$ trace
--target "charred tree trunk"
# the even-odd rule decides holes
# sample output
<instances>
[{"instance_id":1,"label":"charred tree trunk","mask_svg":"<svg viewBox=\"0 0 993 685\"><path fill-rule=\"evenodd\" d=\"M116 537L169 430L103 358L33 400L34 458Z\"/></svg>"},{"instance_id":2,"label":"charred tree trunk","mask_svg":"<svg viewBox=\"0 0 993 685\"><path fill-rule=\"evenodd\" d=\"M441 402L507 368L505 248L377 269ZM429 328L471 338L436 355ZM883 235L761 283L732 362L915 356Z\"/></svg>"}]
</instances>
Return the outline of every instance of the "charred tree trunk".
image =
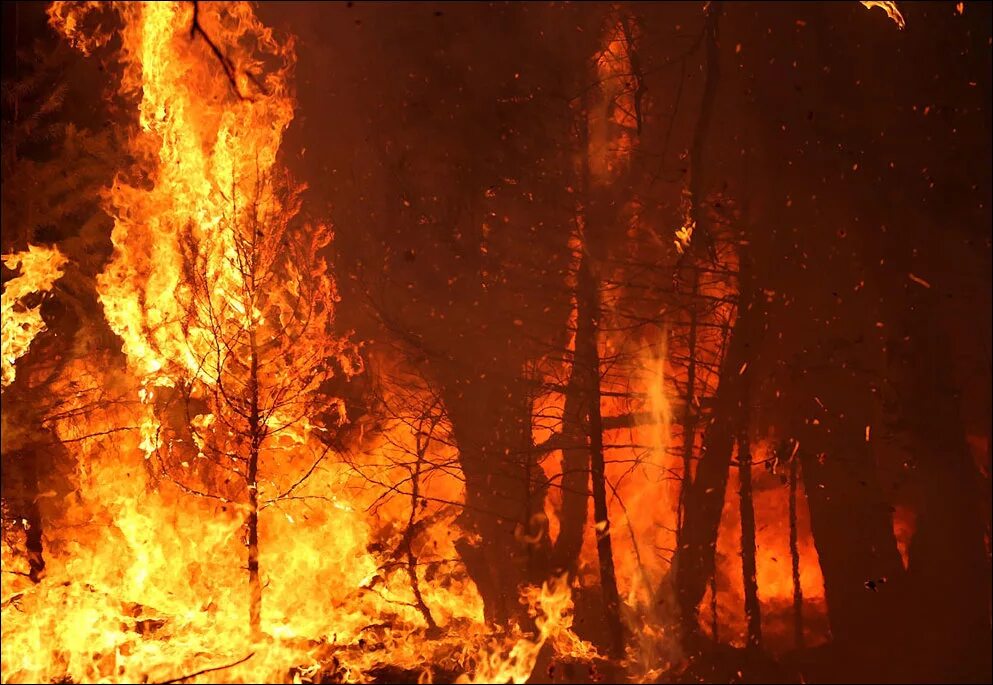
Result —
<instances>
[{"instance_id":1,"label":"charred tree trunk","mask_svg":"<svg viewBox=\"0 0 993 685\"><path fill-rule=\"evenodd\" d=\"M258 454L257 450L250 455L249 462L249 511L246 524L247 530L247 543L249 582L249 624L253 636L258 637L261 633L261 612L262 590L259 572L258 500L257 495L257 470Z\"/></svg>"},{"instance_id":2,"label":"charred tree trunk","mask_svg":"<svg viewBox=\"0 0 993 685\"><path fill-rule=\"evenodd\" d=\"M607 625L611 635L610 649L613 655L619 657L623 655L624 636L620 615L620 605L615 572L607 501L602 419L600 403L600 370L597 334L599 323L599 294L598 283L590 264L588 256L584 256L579 267L577 290L577 317L578 323L576 343L577 358L589 360L589 365L585 368L587 409L589 432L589 447L595 527L600 575Z\"/></svg>"},{"instance_id":3,"label":"charred tree trunk","mask_svg":"<svg viewBox=\"0 0 993 685\"><path fill-rule=\"evenodd\" d=\"M696 359L698 312L699 270L691 265L689 320L687 343L687 376L684 413L682 424L682 457L683 467L677 514L677 549L680 545L686 493L692 485L693 476L692 463L695 456L695 445L698 414L695 398L696 392Z\"/></svg>"},{"instance_id":4,"label":"charred tree trunk","mask_svg":"<svg viewBox=\"0 0 993 685\"><path fill-rule=\"evenodd\" d=\"M900 634L899 616L907 610L897 598L903 568L895 543L890 516L880 491L872 455L864 440L864 426L832 425L830 437L819 433L820 426L807 426L800 436L800 467L811 519L811 527L823 577L834 649L840 653L836 667L844 660L859 666L838 671L830 676L847 682L890 681L903 668L898 659L879 659L879 649L902 652L906 636Z\"/></svg>"},{"instance_id":5,"label":"charred tree trunk","mask_svg":"<svg viewBox=\"0 0 993 685\"><path fill-rule=\"evenodd\" d=\"M579 404L579 415L584 418L589 447L590 479L594 513L594 522L602 595L611 656L620 659L624 652L624 638L612 545L612 534L609 517L603 436L604 427L601 409L601 375L599 351L600 310L600 283L598 267L606 255L603 230L609 220L600 202L601 196L594 188L590 163L589 101L584 99L581 121L578 128L580 145L584 153L584 162L581 168L581 181L583 204L581 212L581 227L582 251L576 275L576 301L577 331L575 341L574 373L578 373L582 400Z\"/></svg>"},{"instance_id":6,"label":"charred tree trunk","mask_svg":"<svg viewBox=\"0 0 993 685\"><path fill-rule=\"evenodd\" d=\"M417 607L428 625L428 634L436 636L439 632L439 628L434 618L422 595L417 574L417 561L413 548L413 542L415 534L416 518L420 495L420 476L427 444L421 445L421 438L418 434L417 439L418 443L415 466L411 474L411 509L406 528L401 542L406 559L406 568Z\"/></svg>"},{"instance_id":7,"label":"charred tree trunk","mask_svg":"<svg viewBox=\"0 0 993 685\"><path fill-rule=\"evenodd\" d=\"M908 325L909 335L891 343L900 361L892 367L902 399L899 414L911 440L913 462L921 485L915 534L910 548L908 572L909 595L914 598L920 623L915 630L910 661L915 676L923 681L974 682L988 681L991 670L990 635L990 563L986 545L989 518L982 511L983 487L989 497L989 480L984 481L966 444L966 429L962 416L962 394L950 360L956 351L941 326L934 326L944 305L936 292L915 292L917 319Z\"/></svg>"},{"instance_id":8,"label":"charred tree trunk","mask_svg":"<svg viewBox=\"0 0 993 685\"><path fill-rule=\"evenodd\" d=\"M519 423L524 429L519 435L520 442L514 452L520 454L523 465L522 479L524 484L523 513L517 535L525 544L526 556L526 576L532 584L539 584L548 579L552 571L551 561L553 548L549 536L548 520L545 512L548 484L546 476L539 460L540 451L535 449L532 427L533 396L526 393L514 405L520 413Z\"/></svg>"},{"instance_id":9,"label":"charred tree trunk","mask_svg":"<svg viewBox=\"0 0 993 685\"><path fill-rule=\"evenodd\" d=\"M43 524L41 512L38 503L38 495L42 492L38 479L37 459L44 448L33 444L28 444L3 456L3 469L2 488L5 507L3 512L11 518L23 525L25 532L25 549L28 565L28 573L31 580L36 583L40 581L44 573L45 563L43 544Z\"/></svg>"},{"instance_id":10,"label":"charred tree trunk","mask_svg":"<svg viewBox=\"0 0 993 685\"><path fill-rule=\"evenodd\" d=\"M748 431L748 419L749 413L747 409L748 394L747 388L743 394L743 405L741 409L742 425L739 430L738 449L740 517L741 527L741 547L745 612L747 624L747 648L758 650L761 646L761 613L756 576L756 563L755 522L752 492L752 461ZM748 374L747 369L743 375L747 378ZM743 381L747 387L747 379Z\"/></svg>"},{"instance_id":11,"label":"charred tree trunk","mask_svg":"<svg viewBox=\"0 0 993 685\"><path fill-rule=\"evenodd\" d=\"M700 108L690 151L691 173L689 183L690 211L695 230L690 251L698 252L701 247L712 247L713 236L708 227L704 204L709 184L706 165L704 161L705 149L710 134L714 114L718 83L720 78L719 19L722 9L719 2L712 2L708 8L704 28L705 60L705 73Z\"/></svg>"},{"instance_id":12,"label":"charred tree trunk","mask_svg":"<svg viewBox=\"0 0 993 685\"><path fill-rule=\"evenodd\" d=\"M803 599L800 572L800 560L798 546L797 511L797 498L799 461L795 455L790 458L789 487L789 546L790 550L793 591L794 637L795 649L802 649L805 643L803 619Z\"/></svg>"},{"instance_id":13,"label":"charred tree trunk","mask_svg":"<svg viewBox=\"0 0 993 685\"><path fill-rule=\"evenodd\" d=\"M572 367L566 393L562 426L562 506L560 516L560 529L553 553L553 567L575 573L581 551L588 516L591 455L588 442L590 432L588 412L590 402L586 396L589 390L587 370L598 366L590 354L597 355L596 345L579 345L580 340L588 340L596 337L594 318L587 316L577 316L576 344L573 352ZM588 255L583 255L580 270L587 268Z\"/></svg>"},{"instance_id":14,"label":"charred tree trunk","mask_svg":"<svg viewBox=\"0 0 993 685\"><path fill-rule=\"evenodd\" d=\"M457 543L457 549L483 600L486 621L503 626L513 621L528 626L531 621L519 600L522 585L547 579L529 577L529 567L533 567L532 545L540 542L540 537L529 533L528 511L537 510L537 504L526 501L538 491L524 482L529 469L523 463L530 455L521 453L521 446L530 440L530 424L522 421L521 406L526 404L523 382L518 376L508 377L507 371L480 368L459 378L448 378L441 384L444 402L451 421L465 483L465 505L458 522L467 535Z\"/></svg>"},{"instance_id":15,"label":"charred tree trunk","mask_svg":"<svg viewBox=\"0 0 993 685\"><path fill-rule=\"evenodd\" d=\"M714 575L714 552L735 435L734 415L740 401L739 396L736 359L745 357L743 324L746 310L739 302L739 315L722 368L710 423L704 428L701 454L693 479L688 478L697 428L697 418L691 418L694 388L687 391L688 404L684 418L684 476L681 488L677 543L672 565L661 589L664 598L673 599L667 619L684 641L698 633L697 608L705 593L708 580ZM716 2L709 5L704 26L705 61L703 91L690 153L691 174L689 184L690 214L694 227L692 241L683 257L690 261L694 293L698 288L698 267L692 262L714 245L704 206L704 199L708 185L704 153L714 113L718 82L720 75L718 33L721 5ZM691 296L691 333L695 333L697 299ZM692 383L695 386L695 367L693 361L695 342L692 338L689 352Z\"/></svg>"},{"instance_id":16,"label":"charred tree trunk","mask_svg":"<svg viewBox=\"0 0 993 685\"><path fill-rule=\"evenodd\" d=\"M744 604L747 626L747 648L756 650L761 647L761 607L758 597L756 553L756 533L752 483L752 460L750 436L751 408L751 378L754 371L754 359L749 359L739 368L741 399L738 411L738 434L739 498ZM752 282L751 253L743 239L739 257L739 287L743 292L752 293L755 287ZM761 317L761 306L751 296L748 301L752 308L748 321ZM761 335L761 322L751 327L756 335Z\"/></svg>"},{"instance_id":17,"label":"charred tree trunk","mask_svg":"<svg viewBox=\"0 0 993 685\"><path fill-rule=\"evenodd\" d=\"M718 643L719 637L718 603L717 596L716 569L712 573L709 580L710 592L711 630L711 639L715 644Z\"/></svg>"},{"instance_id":18,"label":"charred tree trunk","mask_svg":"<svg viewBox=\"0 0 993 685\"><path fill-rule=\"evenodd\" d=\"M561 481L562 501L560 516L560 529L553 552L552 564L554 568L575 574L582 546L588 513L590 470L590 452L586 444L585 402L583 401L582 376L580 369L589 367L590 360L581 358L579 349L574 352L573 368L566 394L563 418L562 443L562 477ZM577 336L589 334L577 329ZM585 322L580 321L578 325L583 326Z\"/></svg>"},{"instance_id":19,"label":"charred tree trunk","mask_svg":"<svg viewBox=\"0 0 993 685\"><path fill-rule=\"evenodd\" d=\"M261 617L262 589L259 571L259 538L258 521L259 517L258 498L258 460L265 429L260 414L259 400L258 357L254 330L250 335L251 352L249 384L248 391L250 396L249 423L250 440L247 476L248 502L249 509L246 523L247 541L247 565L249 576L249 623L253 640L261 637Z\"/></svg>"},{"instance_id":20,"label":"charred tree trunk","mask_svg":"<svg viewBox=\"0 0 993 685\"><path fill-rule=\"evenodd\" d=\"M754 335L750 293L746 290L741 293L738 313L722 367L710 421L704 431L702 450L692 487L687 488L681 542L674 558L673 569L681 629L685 638L698 633L697 608L706 591L707 582L714 572L716 540L724 501L743 392L740 371L749 359L752 339Z\"/></svg>"},{"instance_id":21,"label":"charred tree trunk","mask_svg":"<svg viewBox=\"0 0 993 685\"><path fill-rule=\"evenodd\" d=\"M46 567L44 544L45 523L58 516L60 507L74 487L65 475L72 471L73 459L53 427L45 422L46 413L54 406L39 398L52 397L52 383L62 373L68 358L66 350L74 341L79 322L73 315L73 310L64 307L59 299L51 298L43 300L42 315L48 329L37 337L25 355L18 360L18 370L15 380L3 392L4 426L2 447L0 489L6 511L12 518L21 520L25 528L25 547L30 579L37 584L43 577Z\"/></svg>"},{"instance_id":22,"label":"charred tree trunk","mask_svg":"<svg viewBox=\"0 0 993 685\"><path fill-rule=\"evenodd\" d=\"M685 639L697 632L697 608L706 590L707 580L714 574L714 557L718 530L728 478L734 435L730 420L737 406L735 383L736 369L728 373L725 368L715 397L714 414L704 433L704 442L693 485L686 490L681 542L673 561L680 628ZM740 334L733 333L726 368L732 366L730 358L738 353Z\"/></svg>"}]
</instances>

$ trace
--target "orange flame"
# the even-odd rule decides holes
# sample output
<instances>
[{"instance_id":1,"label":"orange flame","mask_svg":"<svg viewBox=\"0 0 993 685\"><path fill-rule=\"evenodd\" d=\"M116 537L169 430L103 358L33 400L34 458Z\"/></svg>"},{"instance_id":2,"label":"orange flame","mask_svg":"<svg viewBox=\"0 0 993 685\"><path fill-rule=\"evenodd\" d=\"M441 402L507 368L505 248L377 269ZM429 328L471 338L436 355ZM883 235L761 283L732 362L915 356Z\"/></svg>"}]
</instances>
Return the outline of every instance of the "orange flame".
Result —
<instances>
[{"instance_id":1,"label":"orange flame","mask_svg":"<svg viewBox=\"0 0 993 685\"><path fill-rule=\"evenodd\" d=\"M907 26L903 16L898 7L896 2L888 0L884 1L880 0L862 0L861 4L869 9L878 7L883 10L890 19L902 30Z\"/></svg>"},{"instance_id":2,"label":"orange flame","mask_svg":"<svg viewBox=\"0 0 993 685\"><path fill-rule=\"evenodd\" d=\"M50 291L56 282L63 274L63 268L67 260L56 247L47 247L30 245L26 251L4 255L2 259L5 266L11 269L20 269L20 275L8 281L3 290L2 299L2 386L8 386L16 377L15 361L25 354L36 336L46 328L40 312L40 305L28 306L24 305L24 298L32 294Z\"/></svg>"},{"instance_id":3,"label":"orange flame","mask_svg":"<svg viewBox=\"0 0 993 685\"><path fill-rule=\"evenodd\" d=\"M462 675L456 683L524 683L529 680L542 647L550 641L555 647L556 653L588 660L598 656L596 649L589 643L578 638L572 630L572 614L573 604L567 576L563 575L543 584L541 588L531 587L524 590L522 598L528 605L530 614L535 617L538 635L533 638L517 634L509 639L491 641L489 653L484 658L477 661L472 675Z\"/></svg>"}]
</instances>

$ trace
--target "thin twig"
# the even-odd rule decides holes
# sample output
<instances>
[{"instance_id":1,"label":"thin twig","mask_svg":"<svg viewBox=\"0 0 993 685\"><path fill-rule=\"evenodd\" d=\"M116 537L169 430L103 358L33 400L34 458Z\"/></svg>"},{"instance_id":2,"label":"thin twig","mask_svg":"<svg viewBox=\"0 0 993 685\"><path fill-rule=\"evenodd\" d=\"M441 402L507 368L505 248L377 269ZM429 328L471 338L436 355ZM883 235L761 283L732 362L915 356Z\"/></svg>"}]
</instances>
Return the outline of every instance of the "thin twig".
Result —
<instances>
[{"instance_id":1,"label":"thin twig","mask_svg":"<svg viewBox=\"0 0 993 685\"><path fill-rule=\"evenodd\" d=\"M241 664L249 660L254 656L254 651L246 656L239 660L229 664L205 669L176 678L164 681L163 681L157 685L168 685L174 683L179 683L197 676L230 668Z\"/></svg>"}]
</instances>

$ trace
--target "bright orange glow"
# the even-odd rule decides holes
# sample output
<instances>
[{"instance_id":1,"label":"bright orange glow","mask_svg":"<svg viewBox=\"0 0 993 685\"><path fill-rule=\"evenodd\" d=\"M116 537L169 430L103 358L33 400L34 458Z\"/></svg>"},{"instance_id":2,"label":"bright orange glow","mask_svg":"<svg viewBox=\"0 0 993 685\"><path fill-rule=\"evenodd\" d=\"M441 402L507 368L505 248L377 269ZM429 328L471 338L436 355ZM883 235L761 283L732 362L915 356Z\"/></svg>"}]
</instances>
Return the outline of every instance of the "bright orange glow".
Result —
<instances>
[{"instance_id":1,"label":"bright orange glow","mask_svg":"<svg viewBox=\"0 0 993 685\"><path fill-rule=\"evenodd\" d=\"M916 528L916 515L914 511L910 506L898 505L894 507L893 520L893 528L894 536L904 567L908 569L910 562L910 547Z\"/></svg>"},{"instance_id":2,"label":"bright orange glow","mask_svg":"<svg viewBox=\"0 0 993 685\"><path fill-rule=\"evenodd\" d=\"M769 648L784 651L793 648L793 584L789 543L788 487L781 475L753 465L753 504L756 520L756 575L762 607L763 635ZM742 562L740 552L740 507L737 472L732 470L726 493L717 546L718 622L722 640L741 646L745 645L746 621L743 606ZM800 487L798 493L797 522L800 581L804 604L805 641L809 646L826 640L826 609L823 579L811 532L805 494ZM710 592L701 602L699 617L702 631L710 632L712 617ZM768 444L759 442L751 447L754 462L761 462L768 458Z\"/></svg>"}]
</instances>

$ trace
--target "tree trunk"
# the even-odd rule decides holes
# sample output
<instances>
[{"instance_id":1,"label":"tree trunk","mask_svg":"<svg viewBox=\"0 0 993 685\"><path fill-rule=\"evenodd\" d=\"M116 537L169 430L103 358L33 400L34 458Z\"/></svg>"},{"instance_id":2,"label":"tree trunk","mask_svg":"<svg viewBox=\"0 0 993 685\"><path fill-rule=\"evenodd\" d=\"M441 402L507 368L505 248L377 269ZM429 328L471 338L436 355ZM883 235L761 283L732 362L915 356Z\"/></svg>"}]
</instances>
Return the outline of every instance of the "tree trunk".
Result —
<instances>
[{"instance_id":1,"label":"tree trunk","mask_svg":"<svg viewBox=\"0 0 993 685\"><path fill-rule=\"evenodd\" d=\"M580 360L577 351L573 364L572 376L567 391L563 418L562 476L561 482L562 502L559 533L553 551L552 566L556 569L575 574L582 547L588 513L590 470L590 452L586 443L587 431L583 415L586 404L583 400L579 369L589 364L588 360Z\"/></svg>"},{"instance_id":2,"label":"tree trunk","mask_svg":"<svg viewBox=\"0 0 993 685\"><path fill-rule=\"evenodd\" d=\"M752 459L750 437L751 407L751 378L754 372L755 363L752 357L739 370L741 389L741 400L738 412L738 432L739 500L744 603L747 626L747 648L753 650L761 649L761 606L758 598L755 529L755 517L752 490ZM753 288L750 250L743 240L739 256L740 267L739 286L743 291L751 293ZM761 305L755 303L753 298L748 297L753 310L749 319L761 317ZM751 328L760 336L761 323Z\"/></svg>"},{"instance_id":3,"label":"tree trunk","mask_svg":"<svg viewBox=\"0 0 993 685\"><path fill-rule=\"evenodd\" d=\"M850 682L893 681L902 668L901 658L879 658L880 653L903 654L906 635L899 635L901 613L909 611L898 599L903 569L895 543L890 516L880 491L873 458L864 440L864 426L832 425L830 435L819 434L818 426L808 425L800 434L800 467L811 519L811 527L823 577L833 645L838 654L831 666L839 669L827 677Z\"/></svg>"},{"instance_id":4,"label":"tree trunk","mask_svg":"<svg viewBox=\"0 0 993 685\"><path fill-rule=\"evenodd\" d=\"M699 272L695 265L690 265L691 277L689 308L689 323L687 341L687 373L686 390L684 394L685 403L682 425L682 457L683 467L677 514L676 536L677 540L677 549L680 545L686 493L692 485L693 476L692 463L694 456L698 411L695 400L696 388L696 353L697 341Z\"/></svg>"},{"instance_id":5,"label":"tree trunk","mask_svg":"<svg viewBox=\"0 0 993 685\"><path fill-rule=\"evenodd\" d=\"M800 560L798 548L797 511L797 498L799 461L795 455L790 458L789 487L789 546L790 550L793 590L794 636L795 649L802 649L805 643L803 619L803 599L800 572Z\"/></svg>"},{"instance_id":6,"label":"tree trunk","mask_svg":"<svg viewBox=\"0 0 993 685\"><path fill-rule=\"evenodd\" d=\"M3 455L2 491L6 512L10 518L23 524L26 536L25 545L29 576L34 583L40 582L44 572L45 564L43 544L43 525L41 513L38 504L38 495L42 492L39 486L37 461L38 456L47 448L31 443Z\"/></svg>"},{"instance_id":7,"label":"tree trunk","mask_svg":"<svg viewBox=\"0 0 993 685\"><path fill-rule=\"evenodd\" d=\"M257 461L258 455L255 451L250 458L249 476L250 480L249 499L249 512L247 522L248 543L247 541L249 584L249 622L253 640L261 635L261 614L262 590L259 572L258 504L256 487Z\"/></svg>"},{"instance_id":8,"label":"tree trunk","mask_svg":"<svg viewBox=\"0 0 993 685\"><path fill-rule=\"evenodd\" d=\"M576 357L588 360L589 364L584 370L586 378L586 393L589 431L592 490L598 556L606 622L611 637L610 646L612 656L623 657L624 636L620 615L620 605L613 558L611 535L608 510L603 439L603 426L600 403L600 371L597 333L599 324L599 285L591 267L588 256L583 256L579 268L577 290L577 316L578 324L576 342Z\"/></svg>"},{"instance_id":9,"label":"tree trunk","mask_svg":"<svg viewBox=\"0 0 993 685\"><path fill-rule=\"evenodd\" d=\"M259 571L258 490L258 458L264 434L259 404L258 356L254 330L250 335L251 351L249 384L250 404L249 424L250 442L247 478L249 509L246 525L247 531L247 565L249 576L249 622L252 638L257 639L261 637L261 617L262 589Z\"/></svg>"},{"instance_id":10,"label":"tree trunk","mask_svg":"<svg viewBox=\"0 0 993 685\"><path fill-rule=\"evenodd\" d=\"M38 479L36 449L32 449L27 452L24 464L28 481L28 490L25 497L25 503L24 518L26 530L26 549L28 558L30 579L36 583L40 581L45 569L45 562L42 537L43 535L42 518L37 502L37 496L41 491L38 485Z\"/></svg>"},{"instance_id":11,"label":"tree trunk","mask_svg":"<svg viewBox=\"0 0 993 685\"><path fill-rule=\"evenodd\" d=\"M439 629L422 595L417 574L417 560L413 550L413 543L415 532L416 519L420 495L420 477L424 456L427 449L427 444L421 445L421 438L418 434L417 439L418 445L415 466L411 474L411 509L406 528L402 541L403 550L406 558L406 568L417 607L426 621L429 635L438 635Z\"/></svg>"},{"instance_id":12,"label":"tree trunk","mask_svg":"<svg viewBox=\"0 0 993 685\"><path fill-rule=\"evenodd\" d=\"M590 494L590 451L588 445L589 427L587 417L589 402L585 396L587 385L583 370L591 368L593 362L589 357L590 347L577 345L573 353L572 367L566 392L562 426L562 477L561 481L562 499L559 534L553 552L552 564L554 568L572 573L576 572L586 527ZM577 317L576 340L589 338L593 333L587 329L594 322L588 317Z\"/></svg>"},{"instance_id":13,"label":"tree trunk","mask_svg":"<svg viewBox=\"0 0 993 685\"><path fill-rule=\"evenodd\" d=\"M549 484L545 472L540 463L539 452L535 450L532 431L533 401L531 395L524 392L517 402L511 404L519 413L518 424L523 428L519 435L516 451L523 465L523 515L516 534L525 544L526 561L525 574L531 584L540 584L549 579L551 574L552 546L549 534L548 518L544 512Z\"/></svg>"},{"instance_id":14,"label":"tree trunk","mask_svg":"<svg viewBox=\"0 0 993 685\"><path fill-rule=\"evenodd\" d=\"M544 528L532 531L528 513L540 510L539 501L543 502L541 483L527 484L527 478L535 475L529 465L530 423L522 420L527 401L523 382L516 373L501 369L471 369L463 377L441 377L447 369L439 369L444 403L451 421L465 483L465 501L459 524L467 535L456 543L458 551L483 600L486 621L507 626L512 620L525 627L532 622L520 602L520 587L525 584L539 583L548 577L532 577L530 569L535 569L534 554L544 550L548 540Z\"/></svg>"},{"instance_id":15,"label":"tree trunk","mask_svg":"<svg viewBox=\"0 0 993 685\"><path fill-rule=\"evenodd\" d=\"M755 520L752 493L752 461L748 431L748 421L749 413L746 407L748 400L747 388L743 394L742 423L739 433L738 448L739 484L741 535L741 546L745 613L747 622L747 640L746 644L749 649L759 649L761 645L761 613L756 576ZM750 374L746 370L745 377Z\"/></svg>"},{"instance_id":16,"label":"tree trunk","mask_svg":"<svg viewBox=\"0 0 993 685\"><path fill-rule=\"evenodd\" d=\"M738 318L722 368L710 423L704 429L702 449L695 474L690 480L688 466L692 459L697 420L689 418L693 408L691 388L687 393L688 403L684 420L684 475L681 487L676 549L670 571L663 583L661 593L666 600L675 594L675 601L670 605L666 620L679 634L684 645L689 636L698 634L697 608L705 593L708 580L714 575L714 550L727 481L734 438L733 416L739 403L737 384L738 357L744 358L744 336L740 328L744 310L740 304ZM695 256L703 254L714 244L703 203L708 186L704 153L714 113L720 70L718 36L720 3L710 3L705 20L704 33L705 58L703 92L690 152L691 173L689 182L690 214L695 229L685 256L692 261ZM695 341L691 339L690 365L695 386L695 369L693 360ZM694 279L692 291L697 291L697 264L690 263ZM695 338L696 314L691 312L691 331ZM695 296L689 306L697 307ZM690 427L694 435L686 435Z\"/></svg>"},{"instance_id":17,"label":"tree trunk","mask_svg":"<svg viewBox=\"0 0 993 685\"><path fill-rule=\"evenodd\" d=\"M908 429L920 495L915 532L910 549L908 573L909 589L922 622L916 629L912 658L915 676L922 680L954 682L988 682L991 669L990 636L990 563L985 540L989 519L982 510L983 487L989 496L989 481L982 478L965 441L966 431L961 412L962 395L950 361L955 351L942 326L936 326L943 304L936 293L925 292L917 294L916 320L910 323L910 336L891 345L902 353L903 368L892 368L901 396L907 398L900 408L901 421Z\"/></svg>"},{"instance_id":18,"label":"tree trunk","mask_svg":"<svg viewBox=\"0 0 993 685\"><path fill-rule=\"evenodd\" d=\"M711 630L711 639L714 644L718 644L719 637L718 602L717 596L716 569L712 573L709 580L710 592Z\"/></svg>"},{"instance_id":19,"label":"tree trunk","mask_svg":"<svg viewBox=\"0 0 993 685\"><path fill-rule=\"evenodd\" d=\"M714 574L714 559L718 530L723 507L742 396L740 368L748 361L753 330L748 293L743 291L739 303L739 312L732 331L727 353L722 363L719 383L714 399L712 416L704 431L701 454L692 486L686 491L681 543L674 556L673 567L679 622L684 638L698 633L697 608L705 593L708 579Z\"/></svg>"}]
</instances>

